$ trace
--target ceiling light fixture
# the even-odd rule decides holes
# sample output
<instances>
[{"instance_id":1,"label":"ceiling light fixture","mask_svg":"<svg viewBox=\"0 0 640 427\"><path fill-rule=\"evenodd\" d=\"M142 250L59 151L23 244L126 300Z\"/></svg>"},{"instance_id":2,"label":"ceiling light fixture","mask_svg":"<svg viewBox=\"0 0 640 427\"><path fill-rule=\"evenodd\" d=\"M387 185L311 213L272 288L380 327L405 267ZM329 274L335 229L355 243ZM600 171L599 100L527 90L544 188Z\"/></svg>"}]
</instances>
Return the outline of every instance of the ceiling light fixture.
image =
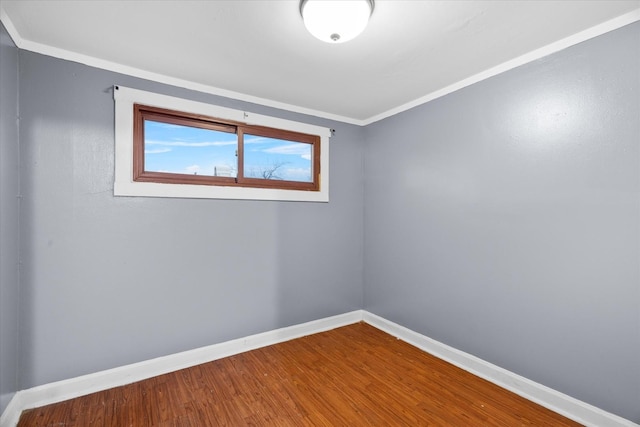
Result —
<instances>
[{"instance_id":1,"label":"ceiling light fixture","mask_svg":"<svg viewBox=\"0 0 640 427\"><path fill-rule=\"evenodd\" d=\"M325 42L332 43L342 43L350 40L356 37L364 30L373 11L374 7L374 0L301 0L300 5L300 11L305 25L308 31L317 38Z\"/></svg>"}]
</instances>

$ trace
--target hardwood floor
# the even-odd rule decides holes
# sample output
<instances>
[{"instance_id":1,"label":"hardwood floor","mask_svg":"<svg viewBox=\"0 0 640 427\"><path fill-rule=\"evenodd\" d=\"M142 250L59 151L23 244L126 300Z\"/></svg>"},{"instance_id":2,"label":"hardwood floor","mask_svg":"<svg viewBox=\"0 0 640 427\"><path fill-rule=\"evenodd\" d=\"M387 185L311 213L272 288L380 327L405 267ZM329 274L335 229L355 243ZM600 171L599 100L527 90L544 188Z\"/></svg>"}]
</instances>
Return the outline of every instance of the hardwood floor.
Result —
<instances>
[{"instance_id":1,"label":"hardwood floor","mask_svg":"<svg viewBox=\"0 0 640 427\"><path fill-rule=\"evenodd\" d=\"M233 356L105 391L27 411L22 414L18 426L249 426L480 426L578 426L578 424L434 357L365 323L359 323Z\"/></svg>"}]
</instances>

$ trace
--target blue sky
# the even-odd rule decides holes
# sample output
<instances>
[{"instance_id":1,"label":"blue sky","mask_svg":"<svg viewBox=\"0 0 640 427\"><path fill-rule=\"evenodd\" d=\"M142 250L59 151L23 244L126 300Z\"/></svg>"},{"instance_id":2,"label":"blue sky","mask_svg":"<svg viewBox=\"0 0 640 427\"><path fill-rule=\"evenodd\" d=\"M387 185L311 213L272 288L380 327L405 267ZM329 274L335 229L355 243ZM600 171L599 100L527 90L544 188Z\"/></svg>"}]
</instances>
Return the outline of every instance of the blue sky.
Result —
<instances>
[{"instance_id":1,"label":"blue sky","mask_svg":"<svg viewBox=\"0 0 640 427\"><path fill-rule=\"evenodd\" d=\"M237 170L236 160L237 138L236 134L145 120L145 170L154 171L206 175L236 176ZM245 176L261 177L264 172L278 166L273 178L296 181L311 182L311 144L302 143L245 134Z\"/></svg>"}]
</instances>

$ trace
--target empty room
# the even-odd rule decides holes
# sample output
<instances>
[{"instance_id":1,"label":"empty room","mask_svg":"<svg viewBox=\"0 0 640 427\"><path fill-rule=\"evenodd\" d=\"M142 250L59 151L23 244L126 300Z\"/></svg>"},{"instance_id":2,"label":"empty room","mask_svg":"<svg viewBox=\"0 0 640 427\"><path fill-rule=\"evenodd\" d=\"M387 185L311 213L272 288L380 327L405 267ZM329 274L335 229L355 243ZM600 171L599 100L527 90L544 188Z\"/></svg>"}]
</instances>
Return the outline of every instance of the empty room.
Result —
<instances>
[{"instance_id":1,"label":"empty room","mask_svg":"<svg viewBox=\"0 0 640 427\"><path fill-rule=\"evenodd\" d=\"M228 1L37 1L0 0L0 426L215 426L272 425L587 426L640 426L640 0L510 1L300 0Z\"/></svg>"}]
</instances>

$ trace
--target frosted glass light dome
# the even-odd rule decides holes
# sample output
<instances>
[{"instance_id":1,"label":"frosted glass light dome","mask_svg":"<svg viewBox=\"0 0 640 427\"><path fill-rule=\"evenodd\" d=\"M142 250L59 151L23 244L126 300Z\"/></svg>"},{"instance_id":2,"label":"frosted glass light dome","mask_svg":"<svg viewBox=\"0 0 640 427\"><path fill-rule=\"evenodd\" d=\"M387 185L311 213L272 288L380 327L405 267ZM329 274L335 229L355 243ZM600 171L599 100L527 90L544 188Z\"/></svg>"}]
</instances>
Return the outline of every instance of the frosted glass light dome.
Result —
<instances>
[{"instance_id":1,"label":"frosted glass light dome","mask_svg":"<svg viewBox=\"0 0 640 427\"><path fill-rule=\"evenodd\" d=\"M342 43L350 40L356 37L364 30L373 11L374 5L373 0L302 0L300 4L300 10L305 26L309 32L317 38L325 42L332 43Z\"/></svg>"}]
</instances>

